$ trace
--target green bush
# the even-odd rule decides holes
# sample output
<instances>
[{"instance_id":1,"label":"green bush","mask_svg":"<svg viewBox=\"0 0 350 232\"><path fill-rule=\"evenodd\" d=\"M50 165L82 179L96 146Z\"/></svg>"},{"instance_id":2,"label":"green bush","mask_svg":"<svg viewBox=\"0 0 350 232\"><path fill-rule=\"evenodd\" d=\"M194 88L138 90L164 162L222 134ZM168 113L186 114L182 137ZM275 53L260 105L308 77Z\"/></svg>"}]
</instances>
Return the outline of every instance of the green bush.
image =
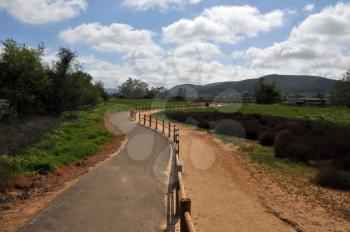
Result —
<instances>
[{"instance_id":1,"label":"green bush","mask_svg":"<svg viewBox=\"0 0 350 232\"><path fill-rule=\"evenodd\" d=\"M22 171L23 167L23 160L7 156L0 156L0 187L2 187L6 185L11 179L15 178L18 173Z\"/></svg>"}]
</instances>

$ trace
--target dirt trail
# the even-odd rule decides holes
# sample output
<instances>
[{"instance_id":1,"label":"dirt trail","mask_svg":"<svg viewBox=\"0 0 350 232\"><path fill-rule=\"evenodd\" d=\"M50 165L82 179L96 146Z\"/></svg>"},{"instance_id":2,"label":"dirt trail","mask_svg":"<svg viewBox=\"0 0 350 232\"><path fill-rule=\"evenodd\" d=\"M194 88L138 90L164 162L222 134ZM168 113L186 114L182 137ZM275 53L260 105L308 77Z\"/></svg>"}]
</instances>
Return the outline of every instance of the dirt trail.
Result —
<instances>
[{"instance_id":1,"label":"dirt trail","mask_svg":"<svg viewBox=\"0 0 350 232\"><path fill-rule=\"evenodd\" d=\"M180 129L180 151L184 164L184 179L186 191L192 200L193 216L196 228L200 231L350 231L349 222L333 217L322 208L284 192L252 165L250 161L238 154L234 146L225 144L214 136L191 127L178 125Z\"/></svg>"},{"instance_id":2,"label":"dirt trail","mask_svg":"<svg viewBox=\"0 0 350 232\"><path fill-rule=\"evenodd\" d=\"M242 172L232 171L237 165L232 158L232 151L221 146L204 132L196 131L187 127L180 127L180 136L181 140L180 147L185 170L184 179L187 192L189 197L193 199L192 208L194 209L192 214L198 231L284 231L296 231L292 227L282 222L277 218L268 212L266 208L252 195L246 192L236 180L238 179L248 181L250 180L246 172Z\"/></svg>"}]
</instances>

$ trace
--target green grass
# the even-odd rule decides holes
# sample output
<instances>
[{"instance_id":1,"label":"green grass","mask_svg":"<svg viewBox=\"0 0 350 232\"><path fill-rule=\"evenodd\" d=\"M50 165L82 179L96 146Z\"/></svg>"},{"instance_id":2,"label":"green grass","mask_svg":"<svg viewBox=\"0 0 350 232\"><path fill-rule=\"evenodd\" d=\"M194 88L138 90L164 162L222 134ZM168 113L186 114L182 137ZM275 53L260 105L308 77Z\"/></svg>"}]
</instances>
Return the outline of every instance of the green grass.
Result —
<instances>
[{"instance_id":1,"label":"green grass","mask_svg":"<svg viewBox=\"0 0 350 232\"><path fill-rule=\"evenodd\" d=\"M128 110L137 107L163 106L167 103L163 101L145 100L133 100L115 99L99 105L93 109L85 111L71 112L67 112L61 117L74 118L78 118L75 120L71 120L65 123L57 130L46 136L38 143L33 145L22 154L15 156L0 155L0 183L22 175L28 175L37 173L44 174L53 171L58 168L84 158L92 155L99 151L105 144L111 143L114 136L111 132L107 131L103 126L104 117L107 112L112 112ZM169 105L184 104L181 102L171 102ZM2 131L7 131L12 128L9 124L8 128L2 128Z\"/></svg>"},{"instance_id":2,"label":"green grass","mask_svg":"<svg viewBox=\"0 0 350 232\"><path fill-rule=\"evenodd\" d=\"M331 122L340 125L350 125L350 109L345 108L325 107L299 107L280 105L270 105L248 104L227 104L220 107L215 107L195 109L188 110L188 111L203 112L212 112L214 111L231 113L233 112L237 112L245 114L257 114L271 116L283 116L291 118L299 118L311 120L322 120Z\"/></svg>"}]
</instances>

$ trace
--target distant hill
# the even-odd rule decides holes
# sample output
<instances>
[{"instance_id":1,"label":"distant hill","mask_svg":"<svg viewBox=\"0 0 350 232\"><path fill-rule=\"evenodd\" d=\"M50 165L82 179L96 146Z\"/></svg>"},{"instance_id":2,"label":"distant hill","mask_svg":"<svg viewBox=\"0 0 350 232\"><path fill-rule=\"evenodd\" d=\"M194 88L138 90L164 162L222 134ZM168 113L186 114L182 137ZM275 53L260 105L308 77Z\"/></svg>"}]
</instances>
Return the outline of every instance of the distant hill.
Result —
<instances>
[{"instance_id":1,"label":"distant hill","mask_svg":"<svg viewBox=\"0 0 350 232\"><path fill-rule=\"evenodd\" d=\"M273 75L262 76L268 83L276 82L277 87L285 94L300 94L306 96L314 96L318 94L327 94L334 85L336 80L329 79L317 76L295 75L283 75L271 74ZM258 80L259 79L247 79L247 80L227 82L223 82L215 83L204 85L200 85L184 84L175 86L169 90L170 96L176 96L180 92L185 92L187 97L194 97L213 98L224 92L231 92L226 89L235 90L241 94L246 93L252 93L253 87Z\"/></svg>"}]
</instances>

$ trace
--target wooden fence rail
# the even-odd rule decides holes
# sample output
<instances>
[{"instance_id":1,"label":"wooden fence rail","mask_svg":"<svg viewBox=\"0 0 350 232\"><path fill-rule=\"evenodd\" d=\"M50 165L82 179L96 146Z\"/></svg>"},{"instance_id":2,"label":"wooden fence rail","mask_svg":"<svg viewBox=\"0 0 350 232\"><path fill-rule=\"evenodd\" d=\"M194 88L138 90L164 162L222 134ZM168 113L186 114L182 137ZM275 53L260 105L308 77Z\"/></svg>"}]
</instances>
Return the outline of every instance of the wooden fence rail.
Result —
<instances>
[{"instance_id":1,"label":"wooden fence rail","mask_svg":"<svg viewBox=\"0 0 350 232\"><path fill-rule=\"evenodd\" d=\"M180 232L195 232L195 230L191 216L191 200L186 196L184 183L183 182L183 169L182 160L180 154L180 141L179 130L176 125L169 121L161 120L155 118L150 115L143 114L143 112L149 111L160 110L176 110L194 108L205 107L197 104L195 105L173 106L161 107L139 108L130 110L130 119L134 120L140 124L155 130L157 132L168 138L174 149L175 158L173 159L175 163L175 171L173 175L175 194L175 208L176 214L180 219Z\"/></svg>"}]
</instances>

